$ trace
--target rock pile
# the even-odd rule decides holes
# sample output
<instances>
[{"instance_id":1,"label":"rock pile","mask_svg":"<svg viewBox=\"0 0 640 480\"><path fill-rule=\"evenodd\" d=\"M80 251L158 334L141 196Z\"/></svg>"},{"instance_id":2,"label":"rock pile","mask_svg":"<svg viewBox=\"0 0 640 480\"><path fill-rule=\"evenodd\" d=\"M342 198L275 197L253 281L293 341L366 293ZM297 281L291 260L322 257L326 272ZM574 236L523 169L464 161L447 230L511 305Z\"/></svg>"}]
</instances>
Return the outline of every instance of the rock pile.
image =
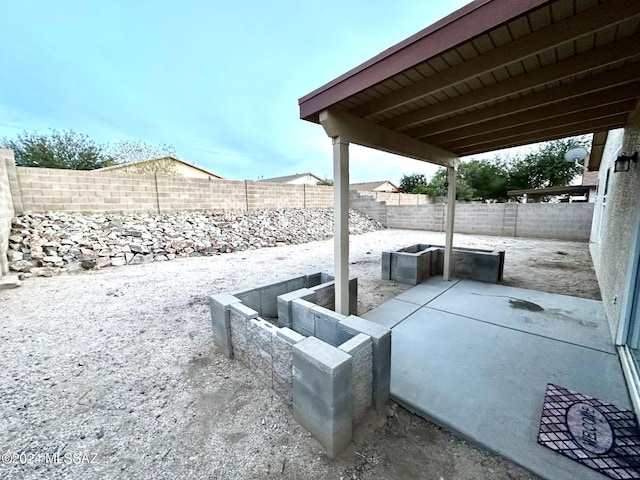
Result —
<instances>
[{"instance_id":1,"label":"rock pile","mask_svg":"<svg viewBox=\"0 0 640 480\"><path fill-rule=\"evenodd\" d=\"M78 215L62 213L40 214L26 214L14 219L9 242L8 258L10 269L18 273L20 278L35 276L52 276L60 272L170 260L180 257L214 255L242 250L302 243L329 238L333 235L333 209L304 210L288 209L284 210L241 213L200 212L181 212L163 215L153 214L120 214ZM358 212L350 211L349 221L350 233L356 234L382 229L382 225Z\"/></svg>"}]
</instances>

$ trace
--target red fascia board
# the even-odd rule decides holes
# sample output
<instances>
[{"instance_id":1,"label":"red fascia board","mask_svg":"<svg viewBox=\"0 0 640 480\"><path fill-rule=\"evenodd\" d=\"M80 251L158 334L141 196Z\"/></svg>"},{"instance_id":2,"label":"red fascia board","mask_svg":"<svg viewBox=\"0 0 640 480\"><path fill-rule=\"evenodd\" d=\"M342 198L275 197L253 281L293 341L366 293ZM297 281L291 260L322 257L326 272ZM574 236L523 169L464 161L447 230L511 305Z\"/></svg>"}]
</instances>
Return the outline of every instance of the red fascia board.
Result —
<instances>
[{"instance_id":1,"label":"red fascia board","mask_svg":"<svg viewBox=\"0 0 640 480\"><path fill-rule=\"evenodd\" d=\"M300 118L317 122L318 113L328 107L436 56L450 49L498 27L553 1L553 0L476 0L383 52L357 67L299 99Z\"/></svg>"}]
</instances>

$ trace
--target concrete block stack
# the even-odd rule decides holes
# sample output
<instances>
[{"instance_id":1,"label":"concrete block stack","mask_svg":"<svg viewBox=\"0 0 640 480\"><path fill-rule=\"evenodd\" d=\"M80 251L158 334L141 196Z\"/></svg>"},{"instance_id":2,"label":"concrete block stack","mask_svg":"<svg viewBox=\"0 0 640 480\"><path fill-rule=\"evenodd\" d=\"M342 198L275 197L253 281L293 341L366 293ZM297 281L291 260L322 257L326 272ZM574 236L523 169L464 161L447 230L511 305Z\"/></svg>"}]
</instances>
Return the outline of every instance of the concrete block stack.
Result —
<instances>
[{"instance_id":1,"label":"concrete block stack","mask_svg":"<svg viewBox=\"0 0 640 480\"><path fill-rule=\"evenodd\" d=\"M383 411L389 399L391 340L391 331L354 315L344 316L314 302L319 299L326 300L326 290L333 287L333 278L321 271L230 294L224 293L211 296L211 315L215 345L226 357L237 359L249 367L260 382L276 391L292 406L295 418L321 442L331 457L337 455L351 440L353 424L372 406L379 411ZM270 322L262 318L263 313L273 313L274 298L278 317ZM357 287L357 279L351 279L353 284Z\"/></svg>"},{"instance_id":2,"label":"concrete block stack","mask_svg":"<svg viewBox=\"0 0 640 480\"><path fill-rule=\"evenodd\" d=\"M382 268L381 278L387 280L395 280L399 282L415 285L432 276L443 274L444 266L444 246L417 244L402 249L382 253ZM505 252L466 248L453 248L452 255L452 273L455 277L490 283L496 283L501 281L503 276Z\"/></svg>"},{"instance_id":3,"label":"concrete block stack","mask_svg":"<svg viewBox=\"0 0 640 480\"><path fill-rule=\"evenodd\" d=\"M391 354L391 330L357 316L351 315L340 322L342 328L356 336L362 333L370 337L372 344L372 404L377 411L381 411L388 402L390 398Z\"/></svg>"},{"instance_id":4,"label":"concrete block stack","mask_svg":"<svg viewBox=\"0 0 640 480\"><path fill-rule=\"evenodd\" d=\"M360 418L369 408L372 404L373 380L373 365L372 340L370 336L362 333L359 333L354 337L341 344L338 348L352 357L353 414L354 418Z\"/></svg>"},{"instance_id":5,"label":"concrete block stack","mask_svg":"<svg viewBox=\"0 0 640 480\"><path fill-rule=\"evenodd\" d=\"M329 456L334 459L351 441L353 418L353 361L350 355L313 337L309 337L293 346L293 414L295 419L315 436L326 449Z\"/></svg>"}]
</instances>

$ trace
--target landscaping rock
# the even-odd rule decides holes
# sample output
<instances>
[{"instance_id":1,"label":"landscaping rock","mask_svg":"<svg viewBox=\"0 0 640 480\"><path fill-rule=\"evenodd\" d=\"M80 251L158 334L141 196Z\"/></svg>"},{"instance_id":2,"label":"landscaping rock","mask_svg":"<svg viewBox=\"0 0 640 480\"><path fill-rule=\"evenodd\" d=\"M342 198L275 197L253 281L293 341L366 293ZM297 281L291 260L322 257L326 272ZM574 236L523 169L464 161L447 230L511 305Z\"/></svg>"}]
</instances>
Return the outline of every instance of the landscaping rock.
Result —
<instances>
[{"instance_id":1,"label":"landscaping rock","mask_svg":"<svg viewBox=\"0 0 640 480\"><path fill-rule=\"evenodd\" d=\"M177 258L208 256L289 244L299 244L333 237L333 209L288 209L282 210L247 212L179 212L168 214L122 214L78 215L66 213L27 214L14 218L9 243L8 259L10 267L21 279L33 276L46 276L83 269L91 269L170 260ZM349 211L350 234L357 234L383 229L381 224L356 211Z\"/></svg>"}]
</instances>

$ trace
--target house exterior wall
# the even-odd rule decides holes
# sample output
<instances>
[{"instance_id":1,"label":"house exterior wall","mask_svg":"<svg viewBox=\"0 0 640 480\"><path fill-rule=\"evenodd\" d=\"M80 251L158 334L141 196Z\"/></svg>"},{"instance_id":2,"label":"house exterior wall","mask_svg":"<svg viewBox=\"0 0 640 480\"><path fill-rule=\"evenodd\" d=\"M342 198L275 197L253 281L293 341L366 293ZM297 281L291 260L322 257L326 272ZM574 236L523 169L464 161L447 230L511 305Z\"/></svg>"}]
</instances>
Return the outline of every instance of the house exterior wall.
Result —
<instances>
[{"instance_id":1,"label":"house exterior wall","mask_svg":"<svg viewBox=\"0 0 640 480\"><path fill-rule=\"evenodd\" d=\"M285 183L295 185L317 185L318 183L318 179L312 175L306 175L294 179Z\"/></svg>"},{"instance_id":2,"label":"house exterior wall","mask_svg":"<svg viewBox=\"0 0 640 480\"><path fill-rule=\"evenodd\" d=\"M220 178L219 176L211 175L193 166L180 162L174 160L170 158L161 158L155 160L122 165L115 168L111 168L106 172L118 173L141 174L153 175L157 172L164 172L171 171L172 175L190 178L213 179Z\"/></svg>"},{"instance_id":3,"label":"house exterior wall","mask_svg":"<svg viewBox=\"0 0 640 480\"><path fill-rule=\"evenodd\" d=\"M389 182L385 182L379 186L374 189L374 191L383 192L396 192L397 188Z\"/></svg>"},{"instance_id":4,"label":"house exterior wall","mask_svg":"<svg viewBox=\"0 0 640 480\"><path fill-rule=\"evenodd\" d=\"M11 230L11 222L14 212L13 200L11 194L10 181L10 177L14 176L15 166L13 152L10 150L0 149L0 279L9 273L7 254L9 237Z\"/></svg>"},{"instance_id":5,"label":"house exterior wall","mask_svg":"<svg viewBox=\"0 0 640 480\"><path fill-rule=\"evenodd\" d=\"M640 163L631 164L629 172L612 172L619 148L621 152L629 154L640 150L640 108L630 118L627 128L610 131L600 167L598 193L595 205L595 211L590 241L590 248L605 308L613 337L617 336L623 310L630 294L628 289L637 232L640 227ZM609 170L609 180L607 190L606 201L603 207L603 201L607 176Z\"/></svg>"},{"instance_id":6,"label":"house exterior wall","mask_svg":"<svg viewBox=\"0 0 640 480\"><path fill-rule=\"evenodd\" d=\"M189 178L201 178L205 179L214 178L221 178L217 176L210 175L203 171L199 169L193 167L189 165L178 162L174 162L174 165L177 171L181 176Z\"/></svg>"}]
</instances>

